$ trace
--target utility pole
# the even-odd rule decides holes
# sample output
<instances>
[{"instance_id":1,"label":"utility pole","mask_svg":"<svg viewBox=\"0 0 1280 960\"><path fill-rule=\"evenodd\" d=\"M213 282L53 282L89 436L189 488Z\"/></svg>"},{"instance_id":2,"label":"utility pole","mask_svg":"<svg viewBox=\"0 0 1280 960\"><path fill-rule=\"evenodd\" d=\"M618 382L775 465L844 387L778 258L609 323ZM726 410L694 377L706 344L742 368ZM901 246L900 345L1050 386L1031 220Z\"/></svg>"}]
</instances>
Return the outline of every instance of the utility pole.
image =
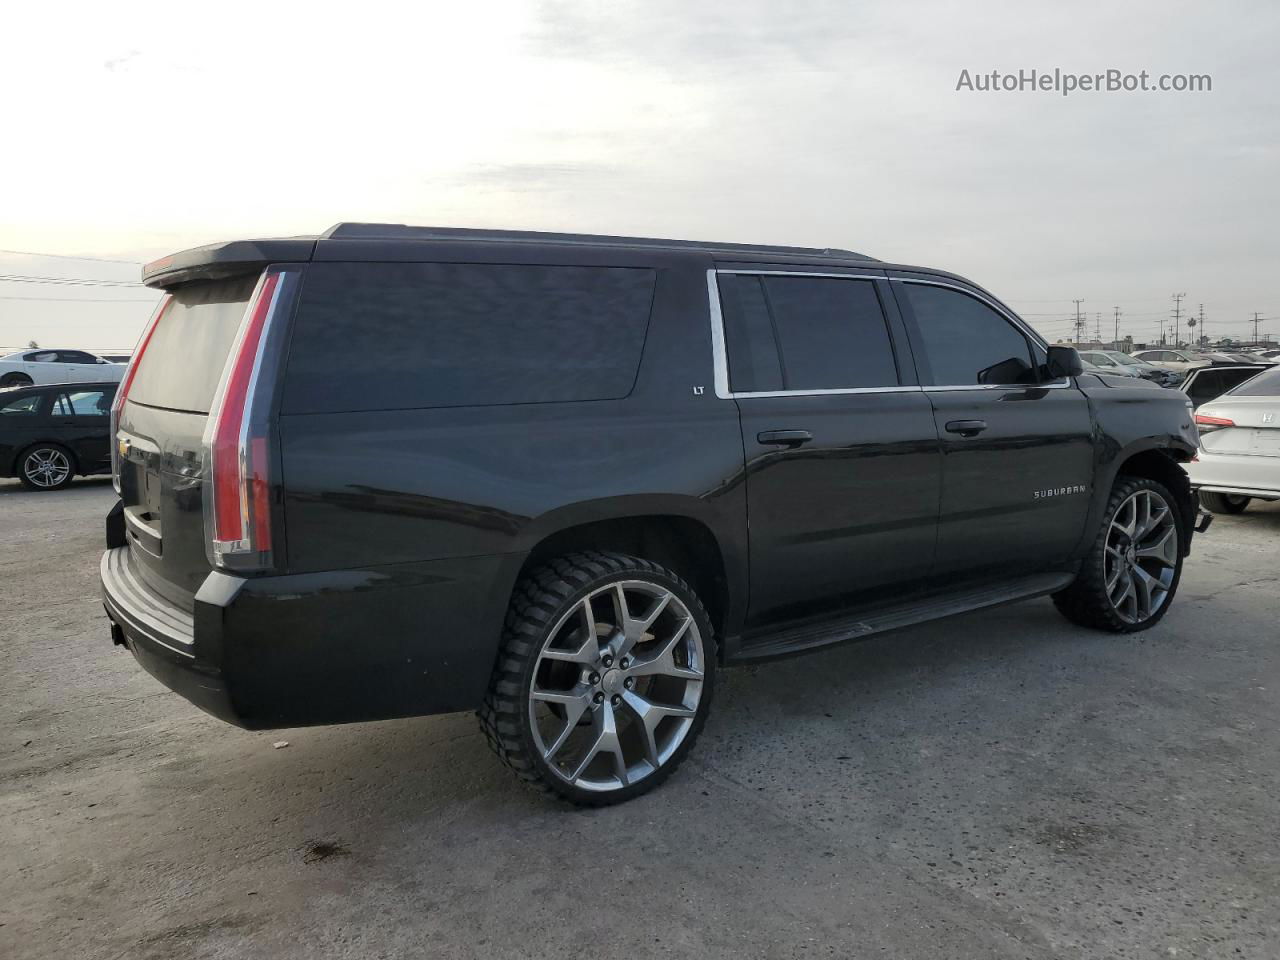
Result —
<instances>
[{"instance_id":1,"label":"utility pole","mask_svg":"<svg viewBox=\"0 0 1280 960\"><path fill-rule=\"evenodd\" d=\"M1080 308L1083 301L1082 299L1073 299L1076 308L1075 323L1075 332L1073 338L1077 344L1082 340L1083 322Z\"/></svg>"},{"instance_id":2,"label":"utility pole","mask_svg":"<svg viewBox=\"0 0 1280 960\"><path fill-rule=\"evenodd\" d=\"M1254 312L1252 322L1254 326L1254 344L1255 346L1259 344L1259 334L1260 314L1259 312Z\"/></svg>"},{"instance_id":3,"label":"utility pole","mask_svg":"<svg viewBox=\"0 0 1280 960\"><path fill-rule=\"evenodd\" d=\"M1200 340L1207 341L1207 334L1205 329L1204 306L1203 303L1199 304L1198 317L1198 323Z\"/></svg>"},{"instance_id":4,"label":"utility pole","mask_svg":"<svg viewBox=\"0 0 1280 960\"><path fill-rule=\"evenodd\" d=\"M1095 312L1095 340L1100 348L1102 343L1101 336L1101 320L1102 316L1101 312Z\"/></svg>"},{"instance_id":5,"label":"utility pole","mask_svg":"<svg viewBox=\"0 0 1280 960\"><path fill-rule=\"evenodd\" d=\"M1114 306L1114 332L1113 349L1119 350L1119 334L1118 330L1120 314L1121 312L1119 306Z\"/></svg>"},{"instance_id":6,"label":"utility pole","mask_svg":"<svg viewBox=\"0 0 1280 960\"><path fill-rule=\"evenodd\" d=\"M1176 347L1181 331L1181 300L1187 295L1184 293L1176 293L1171 295L1175 305L1172 312L1174 333L1174 344Z\"/></svg>"}]
</instances>

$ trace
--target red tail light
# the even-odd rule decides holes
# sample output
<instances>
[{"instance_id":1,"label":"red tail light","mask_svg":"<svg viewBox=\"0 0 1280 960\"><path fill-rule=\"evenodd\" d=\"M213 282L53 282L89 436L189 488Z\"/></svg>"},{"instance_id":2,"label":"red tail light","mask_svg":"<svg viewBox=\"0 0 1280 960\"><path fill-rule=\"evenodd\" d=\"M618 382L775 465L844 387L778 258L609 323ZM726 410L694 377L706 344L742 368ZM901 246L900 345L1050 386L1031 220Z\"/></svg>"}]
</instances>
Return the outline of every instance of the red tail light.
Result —
<instances>
[{"instance_id":1,"label":"red tail light","mask_svg":"<svg viewBox=\"0 0 1280 960\"><path fill-rule=\"evenodd\" d=\"M128 393L131 387L139 365L157 326L173 299L171 295L165 295L157 306L148 322L124 372L111 407L110 420L111 456L113 485L118 495L121 491L120 476L120 460L119 441L117 435L121 412Z\"/></svg>"},{"instance_id":2,"label":"red tail light","mask_svg":"<svg viewBox=\"0 0 1280 960\"><path fill-rule=\"evenodd\" d=\"M1236 425L1231 419L1211 416L1203 414L1197 413L1194 417L1199 433L1203 434L1228 427L1235 427Z\"/></svg>"},{"instance_id":3,"label":"red tail light","mask_svg":"<svg viewBox=\"0 0 1280 960\"><path fill-rule=\"evenodd\" d=\"M262 275L250 301L222 376L205 429L205 524L211 562L218 567L237 569L260 569L271 565L273 556L271 407L272 381L262 377L263 369L274 370L283 324L275 322L291 298L291 287L298 274L272 267Z\"/></svg>"}]
</instances>

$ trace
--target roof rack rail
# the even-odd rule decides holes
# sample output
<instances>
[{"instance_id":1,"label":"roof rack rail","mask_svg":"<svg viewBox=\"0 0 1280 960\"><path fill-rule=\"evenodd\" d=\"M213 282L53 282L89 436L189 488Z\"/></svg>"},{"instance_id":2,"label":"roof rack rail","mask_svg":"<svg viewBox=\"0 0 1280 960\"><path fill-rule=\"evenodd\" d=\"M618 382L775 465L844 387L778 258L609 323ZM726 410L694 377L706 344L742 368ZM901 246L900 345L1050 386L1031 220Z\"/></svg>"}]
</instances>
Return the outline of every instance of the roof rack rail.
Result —
<instances>
[{"instance_id":1,"label":"roof rack rail","mask_svg":"<svg viewBox=\"0 0 1280 960\"><path fill-rule=\"evenodd\" d=\"M578 244L600 246L624 246L752 253L774 253L786 255L816 256L874 261L872 257L842 248L819 248L680 240L601 235L509 230L413 226L402 224L345 222L337 224L321 235L321 239L416 240L454 240L484 242Z\"/></svg>"}]
</instances>

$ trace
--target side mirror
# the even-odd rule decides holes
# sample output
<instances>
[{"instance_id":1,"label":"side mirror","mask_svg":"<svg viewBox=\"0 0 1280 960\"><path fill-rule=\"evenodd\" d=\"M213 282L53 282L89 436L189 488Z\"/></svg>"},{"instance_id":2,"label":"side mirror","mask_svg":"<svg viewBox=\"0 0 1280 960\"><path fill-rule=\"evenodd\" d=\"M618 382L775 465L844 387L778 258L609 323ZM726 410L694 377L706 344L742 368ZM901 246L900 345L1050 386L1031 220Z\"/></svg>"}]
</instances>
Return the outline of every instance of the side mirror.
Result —
<instances>
[{"instance_id":1,"label":"side mirror","mask_svg":"<svg viewBox=\"0 0 1280 960\"><path fill-rule=\"evenodd\" d=\"M1048 351L1046 369L1049 379L1057 379L1081 375L1084 371L1083 363L1076 349L1072 347L1057 345L1050 345Z\"/></svg>"}]
</instances>

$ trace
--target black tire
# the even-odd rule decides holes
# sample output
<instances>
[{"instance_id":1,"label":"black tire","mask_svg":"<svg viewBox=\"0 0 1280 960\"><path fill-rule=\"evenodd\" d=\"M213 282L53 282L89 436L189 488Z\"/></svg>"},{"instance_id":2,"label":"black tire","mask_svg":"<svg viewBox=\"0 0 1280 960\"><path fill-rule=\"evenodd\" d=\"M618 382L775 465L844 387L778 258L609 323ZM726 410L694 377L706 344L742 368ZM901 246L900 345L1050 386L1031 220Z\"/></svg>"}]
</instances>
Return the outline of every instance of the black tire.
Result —
<instances>
[{"instance_id":1,"label":"black tire","mask_svg":"<svg viewBox=\"0 0 1280 960\"><path fill-rule=\"evenodd\" d=\"M50 442L33 444L20 454L16 461L15 473L26 488L38 492L49 492L62 489L69 485L77 472L77 465L75 457L71 450L60 444ZM36 482L28 474L28 466L33 457L38 457L43 453L55 453L65 460L66 472L60 478L47 483Z\"/></svg>"},{"instance_id":2,"label":"black tire","mask_svg":"<svg viewBox=\"0 0 1280 960\"><path fill-rule=\"evenodd\" d=\"M1227 494L1225 493L1201 490L1197 493L1201 504L1206 510L1216 514L1226 514L1230 515L1243 513L1252 499L1247 496Z\"/></svg>"},{"instance_id":3,"label":"black tire","mask_svg":"<svg viewBox=\"0 0 1280 960\"><path fill-rule=\"evenodd\" d=\"M651 561L615 553L583 551L552 560L525 577L514 590L491 683L478 715L483 733L498 757L523 780L541 790L582 806L603 806L628 800L658 786L674 771L692 747L706 720L714 688L716 653L714 633L708 613L692 588L678 575ZM623 581L640 581L671 593L688 613L698 635L681 643L697 642L702 672L696 709L675 749L664 761L635 781L610 789L583 789L556 770L537 744L531 710L532 691L542 655L571 625L567 618L604 587ZM609 707L607 703L588 708L574 724L566 721L564 730L582 726L584 719L595 723L595 712ZM632 718L616 695L611 698L619 713L608 716ZM589 682L577 680L574 689L581 683L590 692Z\"/></svg>"},{"instance_id":4,"label":"black tire","mask_svg":"<svg viewBox=\"0 0 1280 960\"><path fill-rule=\"evenodd\" d=\"M9 373L0 379L0 388L7 388L14 387L29 386L33 384L33 380L30 376L19 373Z\"/></svg>"},{"instance_id":5,"label":"black tire","mask_svg":"<svg viewBox=\"0 0 1280 960\"><path fill-rule=\"evenodd\" d=\"M1118 633L1131 633L1148 629L1160 621L1168 610L1175 596L1183 567L1181 544L1185 542L1184 513L1169 490L1157 481L1142 477L1122 476L1116 481L1107 504L1100 530L1082 564L1079 576L1069 587L1053 595L1055 606L1071 622L1085 627ZM1126 618L1113 604L1107 588L1106 558L1108 537L1117 514L1133 495L1144 490L1158 494L1169 507L1177 538L1176 560L1172 569L1172 578L1161 602L1153 614L1134 621Z\"/></svg>"}]
</instances>

